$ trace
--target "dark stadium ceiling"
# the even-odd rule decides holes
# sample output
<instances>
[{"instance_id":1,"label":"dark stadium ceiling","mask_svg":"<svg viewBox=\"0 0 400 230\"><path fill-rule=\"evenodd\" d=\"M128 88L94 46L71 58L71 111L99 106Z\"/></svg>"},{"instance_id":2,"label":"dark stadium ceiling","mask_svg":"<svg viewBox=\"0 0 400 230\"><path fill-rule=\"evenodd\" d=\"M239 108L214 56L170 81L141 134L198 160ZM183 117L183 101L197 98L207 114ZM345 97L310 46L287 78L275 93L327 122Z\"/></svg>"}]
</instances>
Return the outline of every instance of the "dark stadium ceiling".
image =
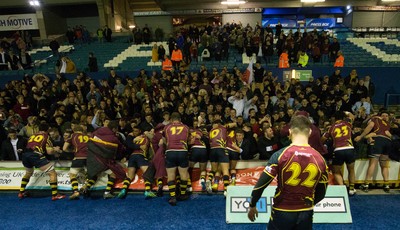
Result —
<instances>
[{"instance_id":1,"label":"dark stadium ceiling","mask_svg":"<svg viewBox=\"0 0 400 230\"><path fill-rule=\"evenodd\" d=\"M172 10L195 9L227 9L228 6L220 4L221 0L127 0L132 11L155 11L162 10L167 11ZM345 6L349 5L356 6L365 6L400 5L400 1L394 2L384 2L380 0L354 0L350 1L338 0L327 0L321 3L301 3L300 0L247 0L247 4L240 5L239 8L256 8L277 7L301 7L324 6ZM74 5L101 2L102 0L39 0L42 5ZM28 6L29 0L0 0L0 8L8 8ZM113 0L116 1L125 1L123 0ZM102 1L105 2L109 2L109 0ZM231 8L238 8L238 7L228 7Z\"/></svg>"}]
</instances>

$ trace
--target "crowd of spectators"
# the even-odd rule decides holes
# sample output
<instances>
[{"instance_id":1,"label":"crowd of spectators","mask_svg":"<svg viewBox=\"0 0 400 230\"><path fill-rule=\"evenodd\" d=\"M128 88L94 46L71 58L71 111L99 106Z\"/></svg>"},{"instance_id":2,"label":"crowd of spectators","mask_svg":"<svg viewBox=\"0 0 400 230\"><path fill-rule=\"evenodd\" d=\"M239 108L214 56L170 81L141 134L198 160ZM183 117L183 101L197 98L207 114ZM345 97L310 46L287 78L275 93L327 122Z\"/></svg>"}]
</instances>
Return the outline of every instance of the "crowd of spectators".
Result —
<instances>
[{"instance_id":1,"label":"crowd of spectators","mask_svg":"<svg viewBox=\"0 0 400 230\"><path fill-rule=\"evenodd\" d=\"M284 50L288 55L288 61L290 65L304 67L308 65L309 59L316 63L324 63L335 62L339 54L340 48L340 44L336 38L331 37L327 31L319 31L315 28L310 32L306 28L302 29L298 28L296 30L288 29L284 29L279 22L274 29L268 25L265 28L258 24L254 27L249 25L244 26L240 23L228 23L221 25L216 23L203 26L191 25L182 26L169 36L168 41L170 54L176 47L183 53L183 61L187 64L194 60L207 60L212 59L218 61L227 60L232 49L236 49L239 54L245 53L249 57L255 55L266 64L275 63L273 56L280 57ZM152 39L152 34L147 24L143 29L135 28L134 33L134 40L136 44L146 43L147 45ZM154 40L159 42L159 37ZM159 56L160 60L165 56Z\"/></svg>"},{"instance_id":2,"label":"crowd of spectators","mask_svg":"<svg viewBox=\"0 0 400 230\"><path fill-rule=\"evenodd\" d=\"M330 75L310 80L305 85L294 79L280 83L271 71L267 71L257 62L255 68L255 82L252 86L244 85L240 79L242 74L239 70L215 69L207 70L203 65L199 71L188 72L183 69L148 73L142 69L137 77L119 76L115 70L111 70L108 78L95 81L84 73L79 73L73 80L69 80L59 73L53 81L43 74L27 75L20 81L15 80L8 83L0 93L0 104L2 127L1 141L7 142L7 133L17 133L19 138L29 138L37 129L38 122L50 123L57 138L52 137L52 141L59 141L58 146L62 146L62 137L70 133L71 123L81 124L88 133L103 125L106 120L119 120L119 132L126 136L137 126L142 132L151 130L161 123L168 123L170 114L176 111L180 114L183 123L191 127L200 125L210 129L215 116L219 115L225 123L236 123L237 127L244 130L246 139L252 143L252 147L242 153L242 159L267 159L277 148L287 144L287 138L280 135L280 131L296 111L306 111L323 134L332 123L331 117L337 111L350 111L355 114L354 128L355 132L360 132L368 119L374 112L370 101L374 94L374 85L369 76L359 77L355 69L347 76L343 76L339 69ZM3 160L10 159L6 150L1 153ZM361 150L358 157L363 157L366 153ZM275 148L267 148L266 144Z\"/></svg>"}]
</instances>

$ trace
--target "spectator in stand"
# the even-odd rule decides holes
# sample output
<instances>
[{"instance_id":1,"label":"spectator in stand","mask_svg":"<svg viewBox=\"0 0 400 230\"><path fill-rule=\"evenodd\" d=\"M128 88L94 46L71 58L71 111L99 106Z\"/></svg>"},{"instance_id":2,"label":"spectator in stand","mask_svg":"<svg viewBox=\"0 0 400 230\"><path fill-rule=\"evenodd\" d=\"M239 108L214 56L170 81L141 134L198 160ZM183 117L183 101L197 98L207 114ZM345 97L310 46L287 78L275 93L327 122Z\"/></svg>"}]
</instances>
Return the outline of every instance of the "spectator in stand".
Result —
<instances>
[{"instance_id":1,"label":"spectator in stand","mask_svg":"<svg viewBox=\"0 0 400 230\"><path fill-rule=\"evenodd\" d=\"M26 148L27 143L26 139L17 135L17 130L13 129L15 128L10 128L8 131L8 138L2 142L1 147L1 160L6 161L21 161L22 159L22 155Z\"/></svg>"},{"instance_id":2,"label":"spectator in stand","mask_svg":"<svg viewBox=\"0 0 400 230\"><path fill-rule=\"evenodd\" d=\"M170 72L172 70L173 66L172 62L167 55L164 55L164 59L162 63L162 70L165 71Z\"/></svg>"},{"instance_id":3,"label":"spectator in stand","mask_svg":"<svg viewBox=\"0 0 400 230\"><path fill-rule=\"evenodd\" d=\"M368 92L368 96L372 99L374 97L375 93L375 86L373 82L372 83L371 78L368 74L366 77L365 75L364 82L364 86L367 88Z\"/></svg>"},{"instance_id":4,"label":"spectator in stand","mask_svg":"<svg viewBox=\"0 0 400 230\"><path fill-rule=\"evenodd\" d=\"M66 34L66 36L68 40L69 44L73 44L75 39L74 40L75 35L73 30L71 29L73 28L68 27Z\"/></svg>"},{"instance_id":5,"label":"spectator in stand","mask_svg":"<svg viewBox=\"0 0 400 230\"><path fill-rule=\"evenodd\" d=\"M59 73L76 73L76 67L74 62L68 57L65 56L61 58L60 65Z\"/></svg>"},{"instance_id":6,"label":"spectator in stand","mask_svg":"<svg viewBox=\"0 0 400 230\"><path fill-rule=\"evenodd\" d=\"M285 48L279 58L279 63L278 67L281 68L288 68L290 67L288 54L288 50L286 49Z\"/></svg>"},{"instance_id":7,"label":"spectator in stand","mask_svg":"<svg viewBox=\"0 0 400 230\"><path fill-rule=\"evenodd\" d=\"M159 60L164 61L164 58L166 54L166 51L162 44L160 44L158 48L158 56Z\"/></svg>"},{"instance_id":8,"label":"spectator in stand","mask_svg":"<svg viewBox=\"0 0 400 230\"><path fill-rule=\"evenodd\" d=\"M158 51L159 51L157 44L156 45L156 42L153 46L152 51L152 62L158 62L159 58L158 54L159 55Z\"/></svg>"},{"instance_id":9,"label":"spectator in stand","mask_svg":"<svg viewBox=\"0 0 400 230\"><path fill-rule=\"evenodd\" d=\"M280 147L280 145L279 141L277 137L275 137L274 132L272 128L270 123L265 123L265 126L263 123L263 131L262 135L258 137L257 144L259 156L259 160L269 160L273 153L277 151Z\"/></svg>"},{"instance_id":10,"label":"spectator in stand","mask_svg":"<svg viewBox=\"0 0 400 230\"><path fill-rule=\"evenodd\" d=\"M59 54L59 51L60 45L57 40L53 39L49 44L49 46L52 51L54 57L58 58Z\"/></svg>"},{"instance_id":11,"label":"spectator in stand","mask_svg":"<svg viewBox=\"0 0 400 230\"><path fill-rule=\"evenodd\" d=\"M298 59L298 64L297 66L302 68L307 67L308 63L309 57L305 51L304 50L300 52L299 61Z\"/></svg>"},{"instance_id":12,"label":"spectator in stand","mask_svg":"<svg viewBox=\"0 0 400 230\"><path fill-rule=\"evenodd\" d=\"M171 59L173 66L176 70L178 70L181 64L182 59L183 61L183 56L181 50L177 47L179 46L175 45L173 50L172 51L171 55Z\"/></svg>"},{"instance_id":13,"label":"spectator in stand","mask_svg":"<svg viewBox=\"0 0 400 230\"><path fill-rule=\"evenodd\" d=\"M98 69L97 58L95 57L93 52L90 52L89 55L88 68L89 66L89 72L98 72Z\"/></svg>"},{"instance_id":14,"label":"spectator in stand","mask_svg":"<svg viewBox=\"0 0 400 230\"><path fill-rule=\"evenodd\" d=\"M104 33L103 29L99 28L96 32L98 40L99 43L103 43Z\"/></svg>"},{"instance_id":15,"label":"spectator in stand","mask_svg":"<svg viewBox=\"0 0 400 230\"><path fill-rule=\"evenodd\" d=\"M337 39L338 38L334 38L333 41L334 42L330 44L329 49L330 54L330 58L332 62L336 60L335 59L339 56L338 53L340 50L340 44Z\"/></svg>"},{"instance_id":16,"label":"spectator in stand","mask_svg":"<svg viewBox=\"0 0 400 230\"><path fill-rule=\"evenodd\" d=\"M2 47L0 47L0 71L5 70L12 70L11 64L12 62L12 60L9 54L5 52L4 48Z\"/></svg>"},{"instance_id":17,"label":"spectator in stand","mask_svg":"<svg viewBox=\"0 0 400 230\"><path fill-rule=\"evenodd\" d=\"M142 30L142 32L143 40L145 44L149 44L151 40L151 33L150 29L146 23Z\"/></svg>"},{"instance_id":18,"label":"spectator in stand","mask_svg":"<svg viewBox=\"0 0 400 230\"><path fill-rule=\"evenodd\" d=\"M330 51L330 47L329 40L327 37L323 42L323 44L321 46L321 50L322 60L321 58L322 63L329 63L330 57L329 58Z\"/></svg>"},{"instance_id":19,"label":"spectator in stand","mask_svg":"<svg viewBox=\"0 0 400 230\"><path fill-rule=\"evenodd\" d=\"M20 68L25 69L31 69L32 67L32 61L31 57L28 52L27 53L25 49L21 50L19 58L19 62Z\"/></svg>"},{"instance_id":20,"label":"spectator in stand","mask_svg":"<svg viewBox=\"0 0 400 230\"><path fill-rule=\"evenodd\" d=\"M337 57L335 61L334 66L335 68L340 67L344 67L344 57L342 53L343 52L339 50L337 53Z\"/></svg>"},{"instance_id":21,"label":"spectator in stand","mask_svg":"<svg viewBox=\"0 0 400 230\"><path fill-rule=\"evenodd\" d=\"M112 30L107 26L109 25L105 25L104 30L103 28L103 33L105 38L107 42L111 42L112 40L112 36L111 38L112 32Z\"/></svg>"}]
</instances>

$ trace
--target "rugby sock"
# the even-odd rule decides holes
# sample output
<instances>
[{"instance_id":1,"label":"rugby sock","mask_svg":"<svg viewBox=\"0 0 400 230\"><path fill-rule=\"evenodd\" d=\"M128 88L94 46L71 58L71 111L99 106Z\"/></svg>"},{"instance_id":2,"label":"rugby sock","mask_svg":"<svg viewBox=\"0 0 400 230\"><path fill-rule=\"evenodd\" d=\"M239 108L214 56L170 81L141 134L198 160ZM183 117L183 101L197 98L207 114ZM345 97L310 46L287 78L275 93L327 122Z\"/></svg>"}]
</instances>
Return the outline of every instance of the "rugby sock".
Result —
<instances>
[{"instance_id":1,"label":"rugby sock","mask_svg":"<svg viewBox=\"0 0 400 230\"><path fill-rule=\"evenodd\" d=\"M145 191L150 191L151 189L151 183L147 180L145 180Z\"/></svg>"},{"instance_id":2,"label":"rugby sock","mask_svg":"<svg viewBox=\"0 0 400 230\"><path fill-rule=\"evenodd\" d=\"M176 184L180 184L181 183L181 179L180 175L177 175L176 178Z\"/></svg>"},{"instance_id":3,"label":"rugby sock","mask_svg":"<svg viewBox=\"0 0 400 230\"><path fill-rule=\"evenodd\" d=\"M93 178L95 179L88 179L85 184L88 189L90 189L95 183L97 178Z\"/></svg>"},{"instance_id":4,"label":"rugby sock","mask_svg":"<svg viewBox=\"0 0 400 230\"><path fill-rule=\"evenodd\" d=\"M210 171L208 174L208 180L212 182L214 177L215 172L214 171Z\"/></svg>"},{"instance_id":5,"label":"rugby sock","mask_svg":"<svg viewBox=\"0 0 400 230\"><path fill-rule=\"evenodd\" d=\"M57 181L52 181L54 182L50 182L50 184L52 196L56 196L58 192L57 189Z\"/></svg>"},{"instance_id":6,"label":"rugby sock","mask_svg":"<svg viewBox=\"0 0 400 230\"><path fill-rule=\"evenodd\" d=\"M23 177L21 183L20 192L24 192L26 187L29 182L29 179L31 179L27 177Z\"/></svg>"},{"instance_id":7,"label":"rugby sock","mask_svg":"<svg viewBox=\"0 0 400 230\"><path fill-rule=\"evenodd\" d=\"M219 176L215 176L214 183L215 184L219 184L220 177Z\"/></svg>"},{"instance_id":8,"label":"rugby sock","mask_svg":"<svg viewBox=\"0 0 400 230\"><path fill-rule=\"evenodd\" d=\"M224 175L223 178L224 187L224 191L226 191L229 184L229 176L228 175Z\"/></svg>"},{"instance_id":9,"label":"rugby sock","mask_svg":"<svg viewBox=\"0 0 400 230\"><path fill-rule=\"evenodd\" d=\"M115 182L115 178L109 176L108 179L106 190L105 192L106 194L111 192L111 190L113 187Z\"/></svg>"},{"instance_id":10,"label":"rugby sock","mask_svg":"<svg viewBox=\"0 0 400 230\"><path fill-rule=\"evenodd\" d=\"M121 188L126 189L129 187L129 186L131 182L130 178L126 177L123 182L123 187Z\"/></svg>"},{"instance_id":11,"label":"rugby sock","mask_svg":"<svg viewBox=\"0 0 400 230\"><path fill-rule=\"evenodd\" d=\"M231 173L231 178L232 180L236 179L236 173Z\"/></svg>"},{"instance_id":12,"label":"rugby sock","mask_svg":"<svg viewBox=\"0 0 400 230\"><path fill-rule=\"evenodd\" d=\"M76 192L78 191L78 181L76 177L75 176L71 176L70 178L72 189L75 193Z\"/></svg>"},{"instance_id":13,"label":"rugby sock","mask_svg":"<svg viewBox=\"0 0 400 230\"><path fill-rule=\"evenodd\" d=\"M354 188L354 184L349 184L349 190L353 190Z\"/></svg>"},{"instance_id":14,"label":"rugby sock","mask_svg":"<svg viewBox=\"0 0 400 230\"><path fill-rule=\"evenodd\" d=\"M176 195L176 188L175 181L169 181L168 184L169 192L171 197L175 197Z\"/></svg>"},{"instance_id":15,"label":"rugby sock","mask_svg":"<svg viewBox=\"0 0 400 230\"><path fill-rule=\"evenodd\" d=\"M163 185L163 179L162 178L158 178L157 180L157 184L158 186Z\"/></svg>"},{"instance_id":16,"label":"rugby sock","mask_svg":"<svg viewBox=\"0 0 400 230\"><path fill-rule=\"evenodd\" d=\"M188 187L192 187L191 178L193 172L193 168L189 168L188 170L189 174L189 177L187 181L187 185Z\"/></svg>"},{"instance_id":17,"label":"rugby sock","mask_svg":"<svg viewBox=\"0 0 400 230\"><path fill-rule=\"evenodd\" d=\"M181 195L185 195L186 194L186 190L188 185L188 182L184 180L182 180L181 183L180 187Z\"/></svg>"}]
</instances>

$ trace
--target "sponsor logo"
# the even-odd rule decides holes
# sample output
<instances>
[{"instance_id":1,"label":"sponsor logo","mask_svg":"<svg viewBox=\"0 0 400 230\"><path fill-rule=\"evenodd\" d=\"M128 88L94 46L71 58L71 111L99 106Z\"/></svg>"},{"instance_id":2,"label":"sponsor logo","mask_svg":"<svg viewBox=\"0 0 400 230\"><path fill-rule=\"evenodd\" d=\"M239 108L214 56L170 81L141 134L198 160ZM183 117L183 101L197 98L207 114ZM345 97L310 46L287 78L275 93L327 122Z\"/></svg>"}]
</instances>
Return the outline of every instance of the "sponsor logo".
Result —
<instances>
[{"instance_id":1,"label":"sponsor logo","mask_svg":"<svg viewBox=\"0 0 400 230\"><path fill-rule=\"evenodd\" d=\"M231 213L247 213L249 208L250 208L250 204L251 198L249 197L231 197ZM256 206L259 213L267 213L267 201L266 197L261 197L257 203Z\"/></svg>"}]
</instances>

